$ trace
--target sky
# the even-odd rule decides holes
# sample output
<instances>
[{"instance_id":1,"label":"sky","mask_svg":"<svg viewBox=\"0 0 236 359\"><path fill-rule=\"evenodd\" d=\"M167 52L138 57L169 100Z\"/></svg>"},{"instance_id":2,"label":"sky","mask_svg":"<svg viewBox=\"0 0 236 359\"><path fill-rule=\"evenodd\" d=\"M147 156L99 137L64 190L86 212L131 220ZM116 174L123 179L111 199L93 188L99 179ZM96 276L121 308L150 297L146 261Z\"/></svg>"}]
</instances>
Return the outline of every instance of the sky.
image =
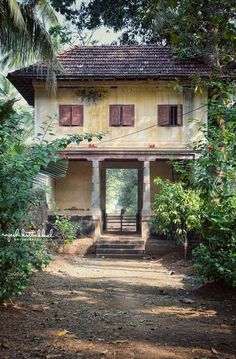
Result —
<instances>
[{"instance_id":1,"label":"sky","mask_svg":"<svg viewBox=\"0 0 236 359\"><path fill-rule=\"evenodd\" d=\"M93 39L98 41L98 44L109 44L113 41L117 40L119 36L119 33L115 33L115 32L111 30L107 31L105 27L103 27L99 29L94 33Z\"/></svg>"},{"instance_id":2,"label":"sky","mask_svg":"<svg viewBox=\"0 0 236 359\"><path fill-rule=\"evenodd\" d=\"M115 33L113 30L105 28L106 27L101 27L95 31L91 39L96 41L98 45L102 45L109 44L114 41L117 40L121 32ZM59 14L57 14L58 19L60 23L64 22L64 18L63 15ZM82 2L82 0L76 0L76 5L75 3L74 7L79 8ZM87 30L84 32L89 35L88 36L91 34L91 31ZM81 43L78 39L77 42L74 44L81 44ZM88 0L83 0L84 3L88 2Z\"/></svg>"}]
</instances>

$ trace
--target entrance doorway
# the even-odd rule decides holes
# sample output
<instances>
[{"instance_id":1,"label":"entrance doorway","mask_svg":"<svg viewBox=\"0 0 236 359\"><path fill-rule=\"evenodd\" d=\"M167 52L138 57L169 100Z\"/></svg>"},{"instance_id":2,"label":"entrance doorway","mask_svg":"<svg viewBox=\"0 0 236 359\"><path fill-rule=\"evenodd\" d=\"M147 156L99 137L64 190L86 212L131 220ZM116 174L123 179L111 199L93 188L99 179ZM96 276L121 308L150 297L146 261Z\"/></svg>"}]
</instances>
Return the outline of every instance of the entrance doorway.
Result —
<instances>
[{"instance_id":1,"label":"entrance doorway","mask_svg":"<svg viewBox=\"0 0 236 359\"><path fill-rule=\"evenodd\" d=\"M105 186L104 220L103 222L105 231L115 233L136 233L139 231L140 213L140 200L139 196L140 192L139 185L139 168L105 168L105 178L104 182Z\"/></svg>"}]
</instances>

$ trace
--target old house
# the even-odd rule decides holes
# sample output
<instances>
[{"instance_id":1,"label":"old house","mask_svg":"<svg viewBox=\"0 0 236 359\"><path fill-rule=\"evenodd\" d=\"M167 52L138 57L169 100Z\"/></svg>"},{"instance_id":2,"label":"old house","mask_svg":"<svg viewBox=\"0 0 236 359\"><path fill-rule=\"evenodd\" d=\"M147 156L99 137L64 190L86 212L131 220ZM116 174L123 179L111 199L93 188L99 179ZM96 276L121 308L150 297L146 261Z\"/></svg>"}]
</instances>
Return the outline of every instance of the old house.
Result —
<instances>
[{"instance_id":1,"label":"old house","mask_svg":"<svg viewBox=\"0 0 236 359\"><path fill-rule=\"evenodd\" d=\"M209 69L203 64L195 60L176 60L173 55L171 49L155 45L135 46L77 46L61 54L59 58L64 69L57 77L57 93L52 97L45 86L46 71L33 66L16 71L8 75L9 79L31 106L35 107L35 133L40 132L41 123L49 120L48 116L53 117L53 133L59 137L69 134L81 134L85 132L104 132L102 141L95 140L91 143L84 142L78 147L74 145L67 148L66 155L70 161L66 177L58 180L50 180L53 199L60 210L67 209L72 215L85 220L92 219L95 237L99 238L106 229L106 171L110 168L135 168L138 172L138 188L137 231L145 240L149 235L149 223L151 215L151 204L156 191L153 180L156 176L173 179L174 174L168 159L193 159L195 155L191 144L200 137L196 124L189 120L193 118L205 123L207 119L207 110L205 105L207 100L207 91L194 92L191 86L191 79L197 76L206 77ZM182 90L176 91L176 82Z\"/></svg>"}]
</instances>

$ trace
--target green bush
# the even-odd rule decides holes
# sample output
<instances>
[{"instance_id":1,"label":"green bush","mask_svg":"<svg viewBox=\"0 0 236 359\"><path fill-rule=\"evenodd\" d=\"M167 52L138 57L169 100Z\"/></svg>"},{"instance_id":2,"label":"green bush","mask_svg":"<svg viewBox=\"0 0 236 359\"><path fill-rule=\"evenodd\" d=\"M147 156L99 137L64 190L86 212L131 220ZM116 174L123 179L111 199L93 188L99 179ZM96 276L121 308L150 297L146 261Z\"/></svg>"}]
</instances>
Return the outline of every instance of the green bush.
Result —
<instances>
[{"instance_id":1,"label":"green bush","mask_svg":"<svg viewBox=\"0 0 236 359\"><path fill-rule=\"evenodd\" d=\"M198 231L200 227L200 210L201 202L198 191L196 190L185 188L181 182L176 182L174 183L168 180L164 180L158 178L153 181L154 183L159 186L159 190L154 199L153 208L155 216L154 220L154 224L157 232L177 241L180 244L184 244L186 252L187 245L190 233L193 231Z\"/></svg>"},{"instance_id":2,"label":"green bush","mask_svg":"<svg viewBox=\"0 0 236 359\"><path fill-rule=\"evenodd\" d=\"M49 261L49 256L47 252L47 247L45 239L41 238L29 238L19 237L17 238L12 238L9 240L1 240L0 245L0 302L7 300L14 295L19 294L28 286L35 271L41 270Z\"/></svg>"},{"instance_id":3,"label":"green bush","mask_svg":"<svg viewBox=\"0 0 236 359\"><path fill-rule=\"evenodd\" d=\"M222 239L219 237L215 237L210 239L211 243L214 242L214 247L212 248L205 244L200 244L200 246L193 251L193 257L195 262L194 266L198 272L207 278L211 280L222 280L229 285L236 287L236 254L235 249L236 243L235 239L230 243L226 243L222 247Z\"/></svg>"},{"instance_id":4,"label":"green bush","mask_svg":"<svg viewBox=\"0 0 236 359\"><path fill-rule=\"evenodd\" d=\"M52 226L56 229L59 240L60 241L64 244L70 243L74 240L75 240L77 236L77 232L80 227L79 224L76 224L71 221L71 217L67 214L62 214L64 215L56 215L56 219L54 225Z\"/></svg>"},{"instance_id":5,"label":"green bush","mask_svg":"<svg viewBox=\"0 0 236 359\"><path fill-rule=\"evenodd\" d=\"M236 286L236 177L236 107L218 102L212 101L209 104L209 124L208 128L199 126L204 135L202 140L195 144L194 148L200 155L193 161L188 161L183 164L179 162L175 167L178 171L183 182L199 194L200 201L199 216L195 217L199 222L196 228L193 221L193 224L196 229L201 240L200 246L194 250L193 255L196 268L200 274L212 280L221 280L232 286ZM177 215L181 216L184 206L179 195L181 191L174 191L168 189L169 183L167 182L162 200L159 198L159 201L166 200L163 213L167 219L177 211ZM170 226L168 231L172 231L172 226ZM185 195L180 195L185 199ZM182 205L179 208L178 203ZM191 209L191 202L189 205Z\"/></svg>"},{"instance_id":6,"label":"green bush","mask_svg":"<svg viewBox=\"0 0 236 359\"><path fill-rule=\"evenodd\" d=\"M217 201L206 203L202 210L203 215L202 220L201 235L203 239L203 243L194 251L193 255L195 262L195 267L198 271L200 273L209 279L218 280L222 280L231 285L236 287L236 204L236 192L234 188L232 188L228 197L225 191L218 193L219 196Z\"/></svg>"}]
</instances>

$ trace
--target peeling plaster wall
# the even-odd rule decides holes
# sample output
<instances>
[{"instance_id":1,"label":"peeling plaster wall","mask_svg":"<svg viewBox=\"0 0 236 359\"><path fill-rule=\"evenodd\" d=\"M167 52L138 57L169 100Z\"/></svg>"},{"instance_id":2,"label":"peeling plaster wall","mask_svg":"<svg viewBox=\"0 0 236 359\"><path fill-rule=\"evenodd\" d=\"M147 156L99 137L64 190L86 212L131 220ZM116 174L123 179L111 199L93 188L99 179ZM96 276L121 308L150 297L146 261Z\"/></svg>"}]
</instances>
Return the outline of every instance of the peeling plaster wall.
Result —
<instances>
[{"instance_id":1,"label":"peeling plaster wall","mask_svg":"<svg viewBox=\"0 0 236 359\"><path fill-rule=\"evenodd\" d=\"M147 130L139 132L123 138L104 143L93 141L98 147L105 150L114 149L136 149L149 150L149 144L155 144L156 148L162 150L185 149L187 144L197 139L199 135L194 124L188 122L188 118L195 118L205 123L207 119L207 115L206 108L202 108L190 114L184 116L184 123L182 127L157 127L157 104L183 104L183 113L187 112L189 107L183 100L183 94L178 94L170 87L170 83L166 82L148 81L106 82L88 82L84 83L74 82L58 82L58 88L57 93L53 98L46 90L45 85L38 83L34 84L35 89L36 133L40 132L40 127L44 121L49 121L48 116L55 116L54 122L52 120L53 131L58 138L70 134L81 134L84 132L105 132L104 141L131 133L150 126L155 126ZM135 104L135 127L109 127L109 104ZM58 108L59 104L84 104L84 127L60 127L58 124ZM81 87L93 87L104 88L108 91L103 98L95 102L84 101L77 95L78 89L73 88L76 86ZM204 90L202 94L198 93L194 94L193 99L192 108L195 109L206 103L208 93ZM88 148L88 143L82 143L78 149Z\"/></svg>"},{"instance_id":2,"label":"peeling plaster wall","mask_svg":"<svg viewBox=\"0 0 236 359\"><path fill-rule=\"evenodd\" d=\"M62 211L66 209L71 209L70 213L74 215L80 215L85 216L90 214L91 203L92 183L92 167L91 162L83 161L69 161L69 165L66 177L55 181L54 193L56 205L59 210Z\"/></svg>"},{"instance_id":3,"label":"peeling plaster wall","mask_svg":"<svg viewBox=\"0 0 236 359\"><path fill-rule=\"evenodd\" d=\"M65 178L54 181L54 197L57 207L61 212L66 209L71 209L69 212L74 215L79 215L83 216L90 215L92 186L92 169L91 162L83 161L69 161L69 166L67 174ZM153 182L156 177L167 178L172 180L172 169L170 164L165 161L160 160L158 161L154 161L150 163L151 193L151 203L153 200L155 195L158 191L158 187ZM114 167L127 167L127 163L118 162L120 163L113 163Z\"/></svg>"},{"instance_id":4,"label":"peeling plaster wall","mask_svg":"<svg viewBox=\"0 0 236 359\"><path fill-rule=\"evenodd\" d=\"M151 203L153 202L155 194L158 193L158 186L153 183L153 182L156 177L161 177L159 178L173 180L172 168L170 164L168 162L164 161L154 161L150 163L150 176L151 182L150 186L151 196Z\"/></svg>"}]
</instances>

